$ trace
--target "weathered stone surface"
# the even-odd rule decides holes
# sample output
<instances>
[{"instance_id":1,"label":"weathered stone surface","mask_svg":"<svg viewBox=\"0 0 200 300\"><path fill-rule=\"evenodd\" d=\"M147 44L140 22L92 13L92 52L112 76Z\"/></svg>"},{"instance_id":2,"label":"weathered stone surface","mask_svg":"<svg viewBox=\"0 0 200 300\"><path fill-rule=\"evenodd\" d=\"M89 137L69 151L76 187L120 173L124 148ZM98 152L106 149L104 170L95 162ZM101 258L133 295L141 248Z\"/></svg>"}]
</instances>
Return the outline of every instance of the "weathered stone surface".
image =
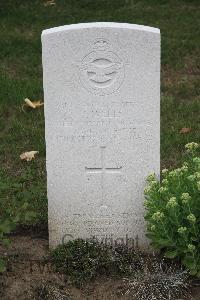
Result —
<instances>
[{"instance_id":1,"label":"weathered stone surface","mask_svg":"<svg viewBox=\"0 0 200 300\"><path fill-rule=\"evenodd\" d=\"M146 247L148 242L145 236L145 230L143 200L143 192L146 176L153 171L159 174L160 160L160 39L159 30L151 27L127 24L107 23L91 23L64 26L45 30L42 34L44 82L45 114L47 161L49 215L49 229L50 245L53 247L62 242L74 238L89 238L94 236L101 240L112 242L116 240L126 243L128 238L142 247Z\"/></svg>"}]
</instances>

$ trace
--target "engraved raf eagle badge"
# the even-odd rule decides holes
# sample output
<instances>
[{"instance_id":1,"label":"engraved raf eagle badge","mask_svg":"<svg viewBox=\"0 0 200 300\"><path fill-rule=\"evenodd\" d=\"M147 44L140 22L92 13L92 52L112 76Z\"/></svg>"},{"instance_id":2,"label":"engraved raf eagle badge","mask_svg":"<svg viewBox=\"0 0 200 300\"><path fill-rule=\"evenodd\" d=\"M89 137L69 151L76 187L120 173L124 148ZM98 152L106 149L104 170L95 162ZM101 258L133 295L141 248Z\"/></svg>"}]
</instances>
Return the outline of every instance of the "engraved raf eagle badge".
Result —
<instances>
[{"instance_id":1,"label":"engraved raf eagle badge","mask_svg":"<svg viewBox=\"0 0 200 300\"><path fill-rule=\"evenodd\" d=\"M110 51L109 43L105 40L99 40L94 43L93 51L89 53L83 58L80 69L80 78L83 85L87 90L97 95L101 96L108 95L114 92L119 89L123 81L124 77L124 65L121 60L114 52Z\"/></svg>"}]
</instances>

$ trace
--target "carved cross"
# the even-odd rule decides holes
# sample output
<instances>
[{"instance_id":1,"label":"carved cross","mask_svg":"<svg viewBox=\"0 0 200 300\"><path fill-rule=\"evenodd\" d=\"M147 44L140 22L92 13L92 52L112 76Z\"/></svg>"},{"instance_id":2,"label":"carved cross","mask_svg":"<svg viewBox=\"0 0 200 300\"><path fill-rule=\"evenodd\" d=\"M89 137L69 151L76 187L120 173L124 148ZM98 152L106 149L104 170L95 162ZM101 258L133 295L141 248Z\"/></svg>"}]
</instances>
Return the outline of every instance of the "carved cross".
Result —
<instances>
[{"instance_id":1,"label":"carved cross","mask_svg":"<svg viewBox=\"0 0 200 300\"><path fill-rule=\"evenodd\" d=\"M117 174L121 173L121 171L122 167L114 167L110 168L105 167L105 148L106 148L105 146L100 148L101 150L101 165L102 166L93 168L91 167L85 167L86 173L95 174L101 174L101 187L102 197L101 207L106 207L106 205L104 203L105 198L104 191L104 182L105 174Z\"/></svg>"}]
</instances>

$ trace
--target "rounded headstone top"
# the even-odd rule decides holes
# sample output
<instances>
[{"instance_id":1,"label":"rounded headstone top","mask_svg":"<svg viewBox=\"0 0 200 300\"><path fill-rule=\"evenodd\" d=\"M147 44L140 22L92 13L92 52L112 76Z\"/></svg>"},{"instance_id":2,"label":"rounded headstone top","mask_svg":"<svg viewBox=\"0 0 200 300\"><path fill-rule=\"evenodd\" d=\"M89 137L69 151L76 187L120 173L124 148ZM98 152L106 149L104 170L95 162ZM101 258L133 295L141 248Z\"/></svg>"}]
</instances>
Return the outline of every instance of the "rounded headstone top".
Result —
<instances>
[{"instance_id":1,"label":"rounded headstone top","mask_svg":"<svg viewBox=\"0 0 200 300\"><path fill-rule=\"evenodd\" d=\"M46 35L70 30L75 30L93 28L113 28L126 29L130 29L139 31L143 31L160 34L160 30L157 28L152 27L148 26L133 24L125 23L105 22L92 22L90 23L83 23L73 24L61 26L56 27L48 29L42 31L42 36Z\"/></svg>"}]
</instances>

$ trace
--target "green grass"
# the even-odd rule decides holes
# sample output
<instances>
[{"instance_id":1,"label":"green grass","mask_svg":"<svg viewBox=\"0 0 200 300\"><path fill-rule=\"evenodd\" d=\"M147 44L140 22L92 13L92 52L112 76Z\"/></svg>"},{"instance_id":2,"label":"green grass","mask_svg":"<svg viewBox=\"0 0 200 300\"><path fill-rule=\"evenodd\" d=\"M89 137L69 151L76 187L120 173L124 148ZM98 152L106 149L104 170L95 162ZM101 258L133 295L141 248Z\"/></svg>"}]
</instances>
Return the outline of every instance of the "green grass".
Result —
<instances>
[{"instance_id":1,"label":"green grass","mask_svg":"<svg viewBox=\"0 0 200 300\"><path fill-rule=\"evenodd\" d=\"M100 21L106 21L127 22L159 27L162 35L162 61L161 112L161 149L162 167L178 165L181 159L185 143L192 141L199 141L200 135L200 62L199 48L200 42L200 1L184 0L108 0L56 0L56 6L45 7L43 0L1 0L0 7L0 114L0 139L1 181L23 178L28 175L26 189L39 191L30 200L38 215L38 221L46 221L46 199L40 197L41 190L46 193L44 124L43 109L37 110L29 110L25 113L20 109L25 97L35 100L43 98L40 33L43 29L66 24L83 22ZM23 151L36 150L40 152L36 160L30 163L20 161L19 156ZM178 133L182 127L191 127L192 131L186 135Z\"/></svg>"}]
</instances>

